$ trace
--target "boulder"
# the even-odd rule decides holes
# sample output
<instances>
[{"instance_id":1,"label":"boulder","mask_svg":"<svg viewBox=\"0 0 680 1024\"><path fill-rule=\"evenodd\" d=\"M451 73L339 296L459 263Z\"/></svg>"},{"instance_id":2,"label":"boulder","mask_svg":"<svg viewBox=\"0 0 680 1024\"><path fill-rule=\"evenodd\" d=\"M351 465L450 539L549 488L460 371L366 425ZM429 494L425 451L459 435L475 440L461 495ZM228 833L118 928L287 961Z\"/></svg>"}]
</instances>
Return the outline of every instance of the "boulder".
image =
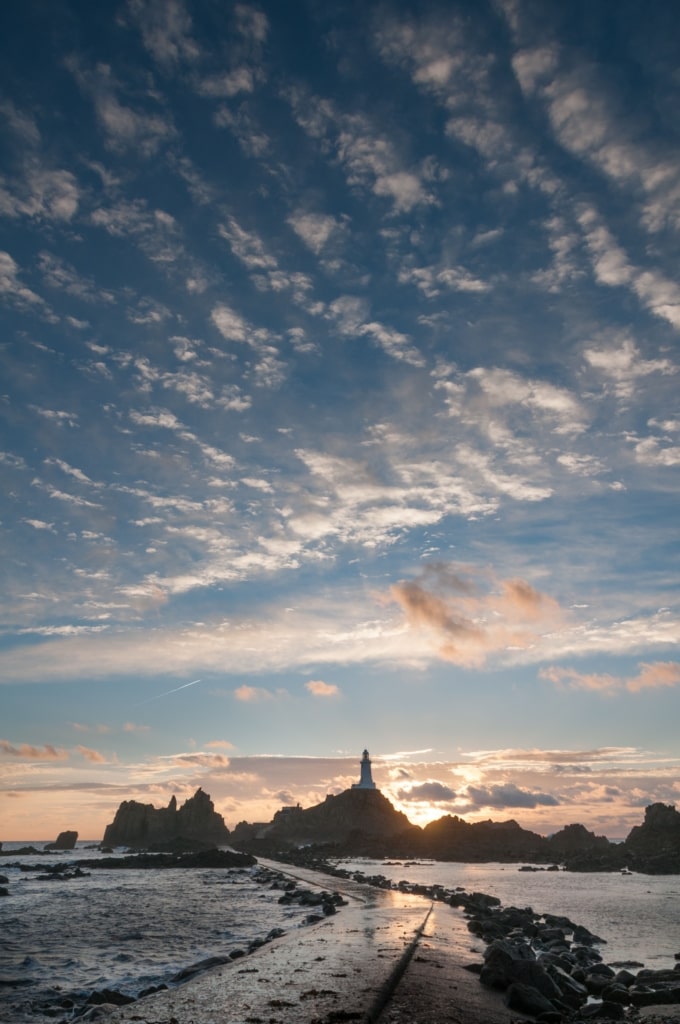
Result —
<instances>
[{"instance_id":1,"label":"boulder","mask_svg":"<svg viewBox=\"0 0 680 1024\"><path fill-rule=\"evenodd\" d=\"M60 833L54 842L46 844L44 848L45 851L65 851L74 849L78 838L78 831L67 830Z\"/></svg>"},{"instance_id":2,"label":"boulder","mask_svg":"<svg viewBox=\"0 0 680 1024\"><path fill-rule=\"evenodd\" d=\"M506 1000L509 1008L518 1012L541 1018L547 1024L551 1022L558 1022L562 1020L562 1015L551 1001L539 991L531 986L520 982L515 982L508 988Z\"/></svg>"}]
</instances>

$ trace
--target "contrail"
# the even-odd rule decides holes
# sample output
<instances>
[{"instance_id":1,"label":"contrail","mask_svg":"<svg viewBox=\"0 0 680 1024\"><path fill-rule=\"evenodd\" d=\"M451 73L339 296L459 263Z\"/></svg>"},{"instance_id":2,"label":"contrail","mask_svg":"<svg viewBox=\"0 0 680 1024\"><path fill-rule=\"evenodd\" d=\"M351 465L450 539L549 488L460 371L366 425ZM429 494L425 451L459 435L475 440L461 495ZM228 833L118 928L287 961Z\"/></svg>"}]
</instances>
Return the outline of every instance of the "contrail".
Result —
<instances>
[{"instance_id":1,"label":"contrail","mask_svg":"<svg viewBox=\"0 0 680 1024\"><path fill-rule=\"evenodd\" d=\"M135 705L134 706L138 707L176 692L183 689L194 685L201 682L201 679L197 679L170 690L150 697L146 700Z\"/></svg>"}]
</instances>

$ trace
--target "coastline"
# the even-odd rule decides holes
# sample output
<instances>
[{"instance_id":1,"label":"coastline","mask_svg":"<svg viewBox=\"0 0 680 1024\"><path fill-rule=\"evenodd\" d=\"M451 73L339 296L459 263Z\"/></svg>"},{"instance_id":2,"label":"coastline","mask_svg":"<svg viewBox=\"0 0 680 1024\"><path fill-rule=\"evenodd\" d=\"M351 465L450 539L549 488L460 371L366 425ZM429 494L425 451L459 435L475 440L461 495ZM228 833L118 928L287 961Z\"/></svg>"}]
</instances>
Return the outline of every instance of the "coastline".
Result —
<instances>
[{"instance_id":1,"label":"coastline","mask_svg":"<svg viewBox=\"0 0 680 1024\"><path fill-rule=\"evenodd\" d=\"M338 914L277 939L239 961L211 969L178 988L160 992L109 1013L100 1007L96 1017L112 1024L235 1024L335 1024L342 1021L389 1024L406 1021L427 1024L464 1021L468 1024L506 1024L527 1017L507 1008L502 994L484 988L466 966L481 959L481 947L468 930L462 913L444 904L430 903L421 897L395 891L377 889L317 872L267 860L261 863L308 885L340 892L347 902Z\"/></svg>"}]
</instances>

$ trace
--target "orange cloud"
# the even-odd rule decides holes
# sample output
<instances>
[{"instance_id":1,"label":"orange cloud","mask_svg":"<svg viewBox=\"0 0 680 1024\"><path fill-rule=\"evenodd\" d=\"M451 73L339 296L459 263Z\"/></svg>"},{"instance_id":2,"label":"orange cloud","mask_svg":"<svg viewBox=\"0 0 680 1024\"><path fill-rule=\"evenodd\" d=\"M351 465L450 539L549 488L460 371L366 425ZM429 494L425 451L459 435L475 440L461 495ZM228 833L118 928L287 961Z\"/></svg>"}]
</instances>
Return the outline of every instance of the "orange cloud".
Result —
<instances>
[{"instance_id":1,"label":"orange cloud","mask_svg":"<svg viewBox=\"0 0 680 1024\"><path fill-rule=\"evenodd\" d=\"M680 663L674 662L659 662L654 664L641 664L639 674L632 679L628 680L627 687L631 692L638 692L645 689L674 686L680 684Z\"/></svg>"},{"instance_id":2,"label":"orange cloud","mask_svg":"<svg viewBox=\"0 0 680 1024\"><path fill-rule=\"evenodd\" d=\"M60 761L67 760L69 756L68 752L60 748L56 748L50 744L46 744L41 747L37 747L27 744L23 744L16 746L6 740L0 740L0 752L19 758L33 760L44 760L49 761L56 760Z\"/></svg>"},{"instance_id":3,"label":"orange cloud","mask_svg":"<svg viewBox=\"0 0 680 1024\"><path fill-rule=\"evenodd\" d=\"M338 687L334 684L329 684L320 680L310 680L305 685L306 689L315 697L331 697L339 695L340 691Z\"/></svg>"},{"instance_id":4,"label":"orange cloud","mask_svg":"<svg viewBox=\"0 0 680 1024\"><path fill-rule=\"evenodd\" d=\"M254 703L272 700L280 697L287 696L287 692L281 688L274 692L263 688L244 685L233 691L237 700L244 702L250 702Z\"/></svg>"},{"instance_id":5,"label":"orange cloud","mask_svg":"<svg viewBox=\"0 0 680 1024\"><path fill-rule=\"evenodd\" d=\"M234 745L230 742L225 740L216 740L205 743L205 747L211 749L234 749Z\"/></svg>"},{"instance_id":6,"label":"orange cloud","mask_svg":"<svg viewBox=\"0 0 680 1024\"><path fill-rule=\"evenodd\" d=\"M130 722L126 722L123 726L123 731L128 733L141 732L146 732L150 731L150 726L138 724Z\"/></svg>"},{"instance_id":7,"label":"orange cloud","mask_svg":"<svg viewBox=\"0 0 680 1024\"><path fill-rule=\"evenodd\" d=\"M85 759L92 763L107 763L107 758L96 750L79 745L76 749Z\"/></svg>"},{"instance_id":8,"label":"orange cloud","mask_svg":"<svg viewBox=\"0 0 680 1024\"><path fill-rule=\"evenodd\" d=\"M542 633L553 629L564 620L564 615L557 601L537 590L523 579L515 578L500 582L497 591L483 593L471 584L463 586L459 575L447 576L440 573L431 583L435 590L417 581L402 581L390 588L390 596L402 609L409 624L416 628L427 628L440 636L438 654L446 660L470 667L481 667L490 655L508 649L525 649L535 644ZM432 574L425 573L425 578L430 579Z\"/></svg>"},{"instance_id":9,"label":"orange cloud","mask_svg":"<svg viewBox=\"0 0 680 1024\"><path fill-rule=\"evenodd\" d=\"M652 664L641 664L637 676L626 678L604 673L581 673L573 669L551 666L541 669L539 673L539 677L559 686L566 686L571 689L589 690L611 695L623 691L635 693L645 690L680 685L680 662L660 662Z\"/></svg>"}]
</instances>

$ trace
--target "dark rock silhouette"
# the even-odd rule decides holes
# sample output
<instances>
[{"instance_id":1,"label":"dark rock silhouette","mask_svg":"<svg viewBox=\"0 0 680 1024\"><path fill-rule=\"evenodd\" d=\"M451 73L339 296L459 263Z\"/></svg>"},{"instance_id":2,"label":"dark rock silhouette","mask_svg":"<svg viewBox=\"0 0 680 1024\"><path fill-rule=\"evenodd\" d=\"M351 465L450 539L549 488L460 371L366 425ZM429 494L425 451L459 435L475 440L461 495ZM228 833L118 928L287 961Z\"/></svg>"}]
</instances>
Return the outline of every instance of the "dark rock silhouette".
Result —
<instances>
[{"instance_id":1,"label":"dark rock silhouette","mask_svg":"<svg viewBox=\"0 0 680 1024\"><path fill-rule=\"evenodd\" d=\"M232 833L232 845L263 853L312 843L316 845L331 845L336 848L378 855L385 844L392 845L414 829L405 814L396 810L387 798L378 790L354 788L335 795L328 795L323 803L303 810L300 806L284 808L275 814L269 824L250 825L241 822Z\"/></svg>"},{"instance_id":2,"label":"dark rock silhouette","mask_svg":"<svg viewBox=\"0 0 680 1024\"><path fill-rule=\"evenodd\" d=\"M78 837L78 831L62 831L54 842L46 844L44 848L47 851L70 850L74 850Z\"/></svg>"},{"instance_id":3,"label":"dark rock silhouette","mask_svg":"<svg viewBox=\"0 0 680 1024\"><path fill-rule=\"evenodd\" d=\"M107 847L120 846L146 849L185 850L192 849L211 848L229 843L229 832L221 815L216 812L211 798L200 789L178 809L174 794L167 808L156 809L150 804L145 804L135 801L123 801L119 807L113 822L107 826L102 845Z\"/></svg>"},{"instance_id":4,"label":"dark rock silhouette","mask_svg":"<svg viewBox=\"0 0 680 1024\"><path fill-rule=\"evenodd\" d=\"M671 806L656 803L647 808L644 823L634 828L624 843L614 843L589 831L582 824L570 824L549 838L522 828L516 821L469 823L457 816L446 815L422 828L415 826L378 791L353 788L310 808L290 807L281 809L269 823L238 823L230 840L236 848L263 855L287 854L304 847L311 856L425 857L445 861L474 862L524 862L550 865L549 870L557 870L558 863L571 872L634 871L652 874L680 874L680 814Z\"/></svg>"},{"instance_id":5,"label":"dark rock silhouette","mask_svg":"<svg viewBox=\"0 0 680 1024\"><path fill-rule=\"evenodd\" d=\"M425 826L419 851L420 855L440 860L468 862L493 860L514 862L520 860L544 862L549 856L546 847L546 841L542 836L522 828L513 820L502 822L488 821L469 823L456 816L445 816Z\"/></svg>"},{"instance_id":6,"label":"dark rock silhouette","mask_svg":"<svg viewBox=\"0 0 680 1024\"><path fill-rule=\"evenodd\" d=\"M654 874L680 873L680 815L673 805L655 803L646 807L643 824L633 828L623 844L626 853L628 864L632 869Z\"/></svg>"}]
</instances>

